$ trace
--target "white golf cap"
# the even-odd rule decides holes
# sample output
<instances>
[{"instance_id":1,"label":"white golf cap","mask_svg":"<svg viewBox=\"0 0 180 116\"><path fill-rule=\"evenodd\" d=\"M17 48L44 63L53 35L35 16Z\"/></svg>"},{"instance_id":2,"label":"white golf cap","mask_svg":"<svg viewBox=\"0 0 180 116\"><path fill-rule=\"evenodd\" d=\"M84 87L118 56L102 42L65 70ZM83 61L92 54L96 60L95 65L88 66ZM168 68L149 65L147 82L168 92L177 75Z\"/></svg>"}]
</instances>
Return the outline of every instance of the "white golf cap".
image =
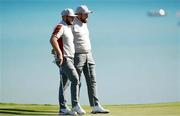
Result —
<instances>
[{"instance_id":1,"label":"white golf cap","mask_svg":"<svg viewBox=\"0 0 180 116\"><path fill-rule=\"evenodd\" d=\"M87 6L86 5L82 5L78 7L77 6L76 13L76 14L80 13L84 14L88 14L94 12L90 10L89 10Z\"/></svg>"},{"instance_id":2,"label":"white golf cap","mask_svg":"<svg viewBox=\"0 0 180 116\"><path fill-rule=\"evenodd\" d=\"M73 10L69 8L67 8L65 9L61 12L62 17L63 16L71 16L74 17L78 15L75 15Z\"/></svg>"}]
</instances>

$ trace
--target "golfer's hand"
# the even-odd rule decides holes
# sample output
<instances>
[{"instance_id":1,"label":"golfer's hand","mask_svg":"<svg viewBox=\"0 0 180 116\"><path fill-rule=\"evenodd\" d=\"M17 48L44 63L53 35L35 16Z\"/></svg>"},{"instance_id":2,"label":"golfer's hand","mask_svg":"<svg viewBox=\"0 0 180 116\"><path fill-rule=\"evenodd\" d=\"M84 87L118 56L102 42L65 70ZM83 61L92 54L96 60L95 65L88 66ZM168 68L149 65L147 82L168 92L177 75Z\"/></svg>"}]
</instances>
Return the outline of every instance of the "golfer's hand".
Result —
<instances>
[{"instance_id":1,"label":"golfer's hand","mask_svg":"<svg viewBox=\"0 0 180 116\"><path fill-rule=\"evenodd\" d=\"M62 55L57 55L58 60L57 60L59 65L62 65L63 61L63 59Z\"/></svg>"}]
</instances>

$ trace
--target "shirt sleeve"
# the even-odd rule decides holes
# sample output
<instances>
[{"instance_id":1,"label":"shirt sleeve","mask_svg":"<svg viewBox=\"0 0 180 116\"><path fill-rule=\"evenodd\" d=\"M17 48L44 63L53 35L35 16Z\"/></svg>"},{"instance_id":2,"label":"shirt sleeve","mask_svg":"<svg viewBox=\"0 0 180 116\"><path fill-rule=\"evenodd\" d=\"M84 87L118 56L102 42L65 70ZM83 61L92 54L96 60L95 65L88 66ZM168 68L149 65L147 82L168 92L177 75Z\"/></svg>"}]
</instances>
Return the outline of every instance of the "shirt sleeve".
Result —
<instances>
[{"instance_id":1,"label":"shirt sleeve","mask_svg":"<svg viewBox=\"0 0 180 116\"><path fill-rule=\"evenodd\" d=\"M52 34L53 35L59 39L63 34L63 26L61 25L57 25L54 30Z\"/></svg>"}]
</instances>

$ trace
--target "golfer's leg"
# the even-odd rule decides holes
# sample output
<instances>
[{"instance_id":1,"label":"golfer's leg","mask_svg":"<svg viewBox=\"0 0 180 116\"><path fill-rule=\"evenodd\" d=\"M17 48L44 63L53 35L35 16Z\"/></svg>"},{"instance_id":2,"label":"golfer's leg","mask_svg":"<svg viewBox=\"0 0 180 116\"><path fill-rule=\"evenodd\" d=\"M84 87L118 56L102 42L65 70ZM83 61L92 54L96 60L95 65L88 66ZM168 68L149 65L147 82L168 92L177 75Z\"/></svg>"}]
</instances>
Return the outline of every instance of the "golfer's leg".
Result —
<instances>
[{"instance_id":1,"label":"golfer's leg","mask_svg":"<svg viewBox=\"0 0 180 116\"><path fill-rule=\"evenodd\" d=\"M80 94L81 82L81 76L83 67L82 66L80 67L76 67L76 70L78 74L79 82L79 91L78 96L80 100Z\"/></svg>"},{"instance_id":2,"label":"golfer's leg","mask_svg":"<svg viewBox=\"0 0 180 116\"><path fill-rule=\"evenodd\" d=\"M77 72L75 68L73 63L73 59L69 58L65 58L65 60L62 66L63 67L62 70L63 68L63 73L68 77L71 82L71 93L72 107L76 106L76 105L78 102L79 85L79 77Z\"/></svg>"},{"instance_id":3,"label":"golfer's leg","mask_svg":"<svg viewBox=\"0 0 180 116\"><path fill-rule=\"evenodd\" d=\"M62 72L60 79L59 93L59 101L60 109L66 109L66 102L67 102L66 98L65 91L69 84L69 78L68 80L67 76L65 76Z\"/></svg>"},{"instance_id":4,"label":"golfer's leg","mask_svg":"<svg viewBox=\"0 0 180 116\"><path fill-rule=\"evenodd\" d=\"M78 94L80 100L80 95L81 81L81 76L83 69L83 67L86 61L86 55L82 54L76 53L74 57L74 65L77 71L79 78L79 93Z\"/></svg>"},{"instance_id":5,"label":"golfer's leg","mask_svg":"<svg viewBox=\"0 0 180 116\"><path fill-rule=\"evenodd\" d=\"M86 80L88 92L89 100L91 106L97 106L99 102L98 99L96 91L96 77L95 70L95 66L96 65L87 63L84 67L83 70Z\"/></svg>"}]
</instances>

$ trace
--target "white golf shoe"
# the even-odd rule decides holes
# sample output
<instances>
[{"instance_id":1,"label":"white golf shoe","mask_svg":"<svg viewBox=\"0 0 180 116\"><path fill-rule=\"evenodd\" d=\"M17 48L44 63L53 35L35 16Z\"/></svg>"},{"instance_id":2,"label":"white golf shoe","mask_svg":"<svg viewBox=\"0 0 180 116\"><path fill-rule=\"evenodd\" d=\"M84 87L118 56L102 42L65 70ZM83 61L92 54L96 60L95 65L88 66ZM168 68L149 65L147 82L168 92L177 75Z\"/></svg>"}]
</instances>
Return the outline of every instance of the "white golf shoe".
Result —
<instances>
[{"instance_id":1,"label":"white golf shoe","mask_svg":"<svg viewBox=\"0 0 180 116\"><path fill-rule=\"evenodd\" d=\"M86 111L79 105L81 104L77 104L76 106L72 108L72 112L77 112L77 114L82 115L86 113Z\"/></svg>"},{"instance_id":2,"label":"white golf shoe","mask_svg":"<svg viewBox=\"0 0 180 116\"><path fill-rule=\"evenodd\" d=\"M60 115L76 115L77 113L72 111L68 108L64 109L60 109L59 114Z\"/></svg>"},{"instance_id":3,"label":"white golf shoe","mask_svg":"<svg viewBox=\"0 0 180 116\"><path fill-rule=\"evenodd\" d=\"M106 109L105 109L100 105L96 106L95 105L92 109L92 112L90 112L94 114L99 113L109 113L110 111Z\"/></svg>"}]
</instances>

